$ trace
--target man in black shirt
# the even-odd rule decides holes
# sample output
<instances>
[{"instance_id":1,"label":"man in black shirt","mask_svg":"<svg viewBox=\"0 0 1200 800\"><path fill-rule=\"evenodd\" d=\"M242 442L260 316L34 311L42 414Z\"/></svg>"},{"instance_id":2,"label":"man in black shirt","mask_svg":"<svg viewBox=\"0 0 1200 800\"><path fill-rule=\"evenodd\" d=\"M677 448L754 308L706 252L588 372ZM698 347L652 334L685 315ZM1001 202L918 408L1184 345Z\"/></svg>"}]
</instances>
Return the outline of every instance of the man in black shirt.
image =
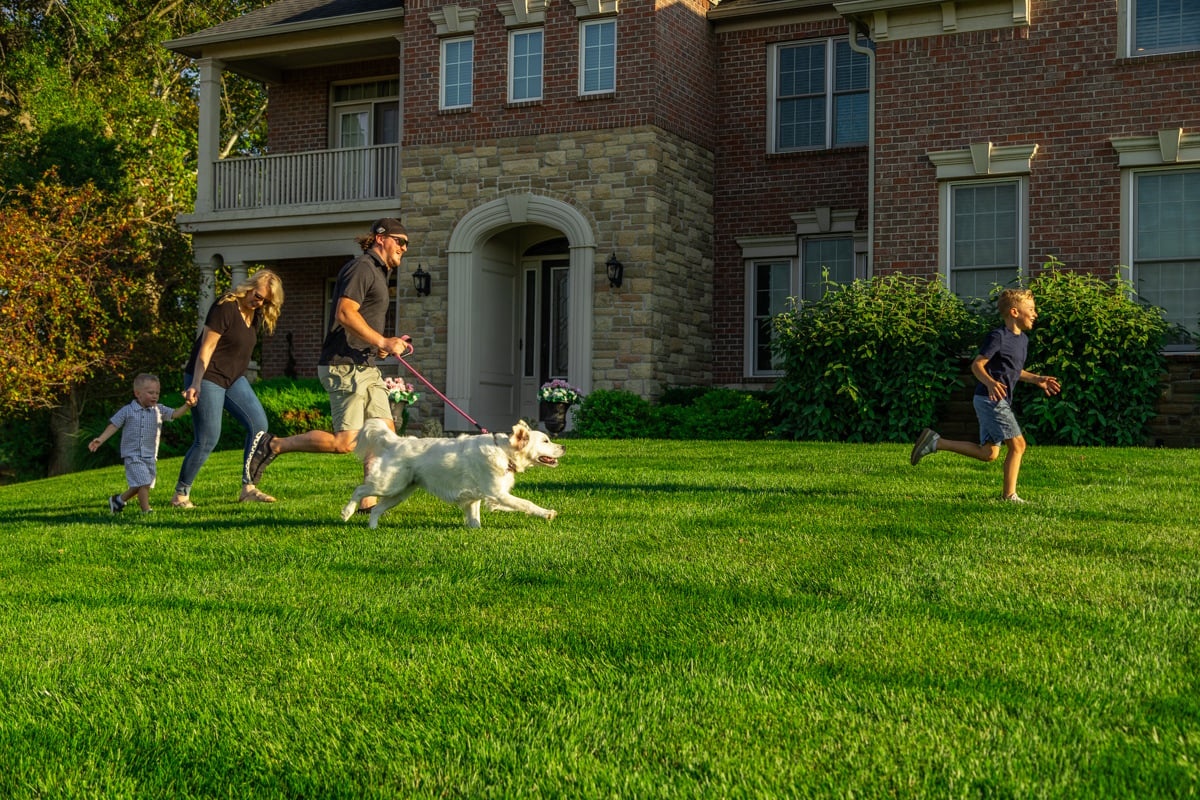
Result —
<instances>
[{"instance_id":1,"label":"man in black shirt","mask_svg":"<svg viewBox=\"0 0 1200 800\"><path fill-rule=\"evenodd\" d=\"M408 245L406 230L397 218L384 218L373 223L370 233L356 239L364 253L342 267L336 279L330 323L324 339L318 365L318 376L330 397L334 434L318 429L288 437L276 437L265 431L258 434L246 462L246 471L256 485L267 466L282 452L348 453L353 451L358 433L367 419L381 418L394 430L387 389L374 359L393 355L401 357L412 350L406 338L386 336L382 333L389 301L387 281L390 270L398 268Z\"/></svg>"}]
</instances>

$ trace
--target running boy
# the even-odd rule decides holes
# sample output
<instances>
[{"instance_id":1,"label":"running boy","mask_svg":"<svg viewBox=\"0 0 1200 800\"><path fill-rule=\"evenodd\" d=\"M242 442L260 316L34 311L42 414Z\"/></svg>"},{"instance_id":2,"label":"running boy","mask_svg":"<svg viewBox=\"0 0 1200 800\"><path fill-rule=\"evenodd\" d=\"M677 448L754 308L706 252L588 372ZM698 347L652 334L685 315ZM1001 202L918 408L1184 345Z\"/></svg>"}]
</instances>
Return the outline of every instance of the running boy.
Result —
<instances>
[{"instance_id":1,"label":"running boy","mask_svg":"<svg viewBox=\"0 0 1200 800\"><path fill-rule=\"evenodd\" d=\"M980 427L980 443L943 439L931 429L922 430L911 452L910 463L914 466L924 457L940 450L950 451L989 463L998 457L1001 442L1007 447L1003 467L1002 500L1019 504L1025 503L1016 493L1018 475L1026 443L1011 407L1011 399L1018 380L1036 384L1049 396L1057 394L1061 388L1057 378L1030 373L1024 370L1028 346L1027 331L1031 330L1037 318L1034 298L1028 289L1007 289L1000 294L998 306L1004 325L989 333L970 367L978 381L973 400Z\"/></svg>"},{"instance_id":2,"label":"running boy","mask_svg":"<svg viewBox=\"0 0 1200 800\"><path fill-rule=\"evenodd\" d=\"M149 490L155 486L158 448L164 419L176 419L189 411L189 405L174 409L159 403L160 381L155 375L142 373L135 378L133 386L135 399L115 413L102 433L89 443L88 447L93 453L119 429L123 429L120 444L120 454L124 461L128 488L123 494L115 494L109 497L109 509L114 514L122 511L129 500L136 496L143 514L152 511L149 502Z\"/></svg>"}]
</instances>

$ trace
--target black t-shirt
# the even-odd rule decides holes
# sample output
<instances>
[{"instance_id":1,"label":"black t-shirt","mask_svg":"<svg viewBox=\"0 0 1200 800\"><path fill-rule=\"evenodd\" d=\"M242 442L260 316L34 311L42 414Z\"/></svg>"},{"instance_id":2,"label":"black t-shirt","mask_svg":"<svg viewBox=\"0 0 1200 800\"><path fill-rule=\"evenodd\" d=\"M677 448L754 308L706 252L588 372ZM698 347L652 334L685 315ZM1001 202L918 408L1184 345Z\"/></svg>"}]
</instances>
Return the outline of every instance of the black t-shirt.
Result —
<instances>
[{"instance_id":1,"label":"black t-shirt","mask_svg":"<svg viewBox=\"0 0 1200 800\"><path fill-rule=\"evenodd\" d=\"M386 267L373 253L368 252L353 259L340 269L335 283L329 328L324 339L318 364L324 365L351 364L371 364L375 353L374 345L358 338L345 329L335 318L339 300L344 297L359 304L358 311L368 325L376 331L383 331L389 302Z\"/></svg>"},{"instance_id":2,"label":"black t-shirt","mask_svg":"<svg viewBox=\"0 0 1200 800\"><path fill-rule=\"evenodd\" d=\"M1027 357L1028 337L1023 334L1014 334L1005 326L989 332L977 355L989 358L984 369L993 379L1005 385L1007 390L1007 399L1011 401ZM980 382L976 387L975 394L987 396L989 390Z\"/></svg>"},{"instance_id":3,"label":"black t-shirt","mask_svg":"<svg viewBox=\"0 0 1200 800\"><path fill-rule=\"evenodd\" d=\"M215 303L210 309L206 318L205 327L219 334L219 339L202 378L226 389L246 373L257 340L257 330L261 317L260 312L256 311L251 325L247 326L236 299ZM200 346L204 336L203 330L195 341L184 373L194 375Z\"/></svg>"}]
</instances>

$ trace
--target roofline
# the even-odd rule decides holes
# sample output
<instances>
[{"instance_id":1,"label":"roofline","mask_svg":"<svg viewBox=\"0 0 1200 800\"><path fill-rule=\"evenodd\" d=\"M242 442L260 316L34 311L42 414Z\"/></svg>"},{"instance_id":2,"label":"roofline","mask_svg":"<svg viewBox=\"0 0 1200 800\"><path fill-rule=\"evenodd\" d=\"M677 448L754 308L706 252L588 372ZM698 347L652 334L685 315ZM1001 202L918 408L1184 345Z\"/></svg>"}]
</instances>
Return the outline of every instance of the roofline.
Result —
<instances>
[{"instance_id":1,"label":"roofline","mask_svg":"<svg viewBox=\"0 0 1200 800\"><path fill-rule=\"evenodd\" d=\"M399 8L322 18L293 23L278 23L241 31L205 34L203 31L179 38L162 42L163 47L193 57L202 57L200 49L209 45L230 43L305 32L318 29L328 30L333 27L342 27L370 22L389 21L405 17L405 10L402 4Z\"/></svg>"},{"instance_id":2,"label":"roofline","mask_svg":"<svg viewBox=\"0 0 1200 800\"><path fill-rule=\"evenodd\" d=\"M714 21L727 20L742 17L748 17L768 15L777 15L781 13L810 11L825 6L836 16L836 11L834 7L834 0L822 0L818 2L811 0L775 0L774 2L753 4L754 5L734 4L728 5L723 9L721 4L717 4L708 10L706 15L709 20Z\"/></svg>"}]
</instances>

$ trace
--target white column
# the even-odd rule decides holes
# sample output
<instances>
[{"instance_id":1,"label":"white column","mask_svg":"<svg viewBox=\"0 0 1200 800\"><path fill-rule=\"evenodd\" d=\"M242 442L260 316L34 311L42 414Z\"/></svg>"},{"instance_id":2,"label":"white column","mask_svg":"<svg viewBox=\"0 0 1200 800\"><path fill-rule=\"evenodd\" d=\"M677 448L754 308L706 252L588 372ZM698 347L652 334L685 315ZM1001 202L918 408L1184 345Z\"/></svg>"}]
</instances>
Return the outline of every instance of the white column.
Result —
<instances>
[{"instance_id":1,"label":"white column","mask_svg":"<svg viewBox=\"0 0 1200 800\"><path fill-rule=\"evenodd\" d=\"M208 313L215 301L215 265L211 262L197 264L200 274L199 289L197 334L202 329Z\"/></svg>"},{"instance_id":2,"label":"white column","mask_svg":"<svg viewBox=\"0 0 1200 800\"><path fill-rule=\"evenodd\" d=\"M243 263L230 264L231 278L231 290L235 288L246 280L248 276L247 266Z\"/></svg>"},{"instance_id":3,"label":"white column","mask_svg":"<svg viewBox=\"0 0 1200 800\"><path fill-rule=\"evenodd\" d=\"M210 57L197 60L200 71L199 94L198 167L195 212L202 213L213 211L215 198L215 167L220 147L220 106L222 62Z\"/></svg>"}]
</instances>

